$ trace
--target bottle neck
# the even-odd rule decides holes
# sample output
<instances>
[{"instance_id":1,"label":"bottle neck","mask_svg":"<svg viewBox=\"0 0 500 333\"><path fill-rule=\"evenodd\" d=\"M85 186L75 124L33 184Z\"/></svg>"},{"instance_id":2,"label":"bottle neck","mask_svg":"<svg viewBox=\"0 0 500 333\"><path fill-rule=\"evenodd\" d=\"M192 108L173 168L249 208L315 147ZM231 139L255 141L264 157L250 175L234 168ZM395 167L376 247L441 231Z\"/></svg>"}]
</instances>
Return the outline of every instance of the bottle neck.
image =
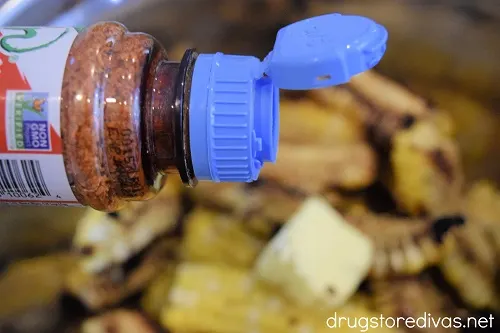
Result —
<instances>
[{"instance_id":1,"label":"bottle neck","mask_svg":"<svg viewBox=\"0 0 500 333\"><path fill-rule=\"evenodd\" d=\"M172 62L164 58L153 64L153 74L149 76L148 90L146 94L145 109L143 115L143 139L146 167L153 183L159 174L178 174L186 186L194 186L197 182L192 166L189 136L189 102L192 76L197 53L192 50L187 50L181 62Z\"/></svg>"}]
</instances>

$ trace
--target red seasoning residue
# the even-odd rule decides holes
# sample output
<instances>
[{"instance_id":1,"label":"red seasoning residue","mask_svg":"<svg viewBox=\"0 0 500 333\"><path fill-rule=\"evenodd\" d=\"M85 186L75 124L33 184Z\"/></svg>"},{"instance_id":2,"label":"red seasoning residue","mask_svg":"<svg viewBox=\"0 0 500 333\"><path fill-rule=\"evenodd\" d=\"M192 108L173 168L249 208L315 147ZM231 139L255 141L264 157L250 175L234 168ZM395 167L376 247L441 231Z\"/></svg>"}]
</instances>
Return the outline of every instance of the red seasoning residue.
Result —
<instances>
[{"instance_id":1,"label":"red seasoning residue","mask_svg":"<svg viewBox=\"0 0 500 333\"><path fill-rule=\"evenodd\" d=\"M178 70L178 64L169 67L164 49L150 35L139 33L130 33L120 24L112 22L96 24L78 35L73 44L67 60L63 82L61 110L61 130L66 171L74 194L81 203L99 210L113 211L121 208L126 201L147 199L155 193L157 189L153 185L157 175L171 169L175 160L173 115L169 109L174 80ZM158 157L148 157L157 153Z\"/></svg>"}]
</instances>

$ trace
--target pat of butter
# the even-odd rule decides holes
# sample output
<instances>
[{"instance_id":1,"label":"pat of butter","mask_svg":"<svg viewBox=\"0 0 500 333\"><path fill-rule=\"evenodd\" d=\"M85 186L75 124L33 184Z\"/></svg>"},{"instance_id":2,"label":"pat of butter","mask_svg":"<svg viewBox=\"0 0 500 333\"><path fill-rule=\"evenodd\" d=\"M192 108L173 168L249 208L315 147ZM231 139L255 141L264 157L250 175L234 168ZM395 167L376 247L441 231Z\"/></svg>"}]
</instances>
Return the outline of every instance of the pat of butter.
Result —
<instances>
[{"instance_id":1,"label":"pat of butter","mask_svg":"<svg viewBox=\"0 0 500 333\"><path fill-rule=\"evenodd\" d=\"M346 222L342 216L321 197L313 197L306 200L299 209L261 253L257 260L255 270L259 278L281 289L284 294L301 305L308 306L316 305L335 306L341 305L353 295L370 270L374 253L374 247L371 240L354 227Z\"/></svg>"}]
</instances>

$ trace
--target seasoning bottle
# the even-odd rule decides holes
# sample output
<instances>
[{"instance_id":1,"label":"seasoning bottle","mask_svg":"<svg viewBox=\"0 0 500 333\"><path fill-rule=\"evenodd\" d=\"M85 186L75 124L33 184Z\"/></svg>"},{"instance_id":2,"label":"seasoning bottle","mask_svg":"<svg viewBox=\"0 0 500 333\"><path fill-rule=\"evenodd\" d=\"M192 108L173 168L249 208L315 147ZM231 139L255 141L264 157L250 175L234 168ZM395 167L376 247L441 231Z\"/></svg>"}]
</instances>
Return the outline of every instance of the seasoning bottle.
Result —
<instances>
[{"instance_id":1,"label":"seasoning bottle","mask_svg":"<svg viewBox=\"0 0 500 333\"><path fill-rule=\"evenodd\" d=\"M201 54L188 49L180 62L169 61L164 48L150 35L128 32L123 25L113 22L98 23L86 29L25 27L0 28L0 201L15 204L62 205L83 205L104 211L117 211L128 201L145 200L154 196L164 183L166 174L178 174L186 185L195 186L198 180L221 182L250 182L256 180L264 162L275 162L279 139L279 89L306 90L345 83L354 75L370 69L378 63L385 51L387 31L369 18L329 14L297 22L281 29L278 33L274 49L263 61L251 56L217 54Z\"/></svg>"}]
</instances>

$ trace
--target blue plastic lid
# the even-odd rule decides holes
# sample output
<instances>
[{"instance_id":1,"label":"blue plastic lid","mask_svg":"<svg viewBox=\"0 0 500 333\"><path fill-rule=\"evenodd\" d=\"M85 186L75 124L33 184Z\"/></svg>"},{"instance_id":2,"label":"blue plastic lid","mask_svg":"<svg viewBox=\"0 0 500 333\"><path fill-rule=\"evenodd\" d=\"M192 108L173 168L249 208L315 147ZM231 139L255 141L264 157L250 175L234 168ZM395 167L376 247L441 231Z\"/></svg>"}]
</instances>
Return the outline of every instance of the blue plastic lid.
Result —
<instances>
[{"instance_id":1,"label":"blue plastic lid","mask_svg":"<svg viewBox=\"0 0 500 333\"><path fill-rule=\"evenodd\" d=\"M279 134L279 89L306 90L347 83L352 76L370 69L378 63L385 52L388 33L384 27L365 17L328 14L297 22L283 28L278 33L274 48L263 62L251 56L225 55L221 53L199 55L196 61L192 80L189 117L191 157L195 174L199 180L210 180L216 182L250 182L256 180L264 162L275 162L278 148Z\"/></svg>"}]
</instances>

